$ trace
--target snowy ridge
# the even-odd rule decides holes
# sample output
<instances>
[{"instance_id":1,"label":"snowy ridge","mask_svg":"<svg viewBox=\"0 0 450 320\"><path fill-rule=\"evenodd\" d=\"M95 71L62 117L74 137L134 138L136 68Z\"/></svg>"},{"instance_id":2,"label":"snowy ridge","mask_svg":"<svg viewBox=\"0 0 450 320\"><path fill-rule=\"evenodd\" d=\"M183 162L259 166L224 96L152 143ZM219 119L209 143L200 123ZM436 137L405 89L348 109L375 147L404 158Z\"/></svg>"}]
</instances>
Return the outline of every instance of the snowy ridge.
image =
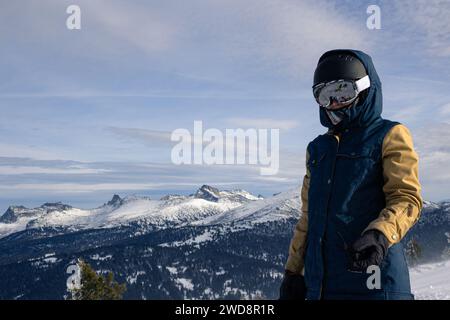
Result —
<instances>
[{"instance_id":1,"label":"snowy ridge","mask_svg":"<svg viewBox=\"0 0 450 320\"><path fill-rule=\"evenodd\" d=\"M214 215L199 221L194 222L193 225L213 225L230 223L232 222L237 223L241 226L245 225L250 226L253 224L279 220L283 220L294 217L299 219L300 201L299 194L297 189L292 189L292 190L278 194L270 198L262 199L258 201L251 202L228 211L221 214Z\"/></svg>"},{"instance_id":2,"label":"snowy ridge","mask_svg":"<svg viewBox=\"0 0 450 320\"><path fill-rule=\"evenodd\" d=\"M123 198L115 194L112 199L98 208L87 210L75 208L61 203L48 203L37 208L29 209L22 206L11 206L0 218L0 238L28 229L37 228L65 228L72 231L76 230L100 228L110 228L135 222L153 226L200 225L229 221L232 217L239 218L238 208L244 208L244 216L267 205L266 210L259 213L260 217L270 211L270 205L279 200L265 200L259 196L255 196L244 190L221 191L211 186L203 185L196 193L189 196L168 195L158 200L153 200L148 197L130 196ZM225 217L230 213L230 218Z\"/></svg>"}]
</instances>

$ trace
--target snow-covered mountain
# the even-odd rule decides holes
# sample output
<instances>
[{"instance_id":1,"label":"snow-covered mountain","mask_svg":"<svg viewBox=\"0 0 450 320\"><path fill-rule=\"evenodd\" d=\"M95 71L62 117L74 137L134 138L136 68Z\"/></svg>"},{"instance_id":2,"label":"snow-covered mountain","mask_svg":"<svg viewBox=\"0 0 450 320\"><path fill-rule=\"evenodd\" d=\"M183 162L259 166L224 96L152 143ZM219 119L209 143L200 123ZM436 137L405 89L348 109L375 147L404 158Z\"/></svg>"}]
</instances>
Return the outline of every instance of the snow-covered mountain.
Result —
<instances>
[{"instance_id":1,"label":"snow-covered mountain","mask_svg":"<svg viewBox=\"0 0 450 320\"><path fill-rule=\"evenodd\" d=\"M191 224L201 225L210 222L204 219L211 217L210 221L224 219L223 214L237 208L241 208L250 202L259 202L264 198L255 196L244 190L222 191L210 186L204 185L194 194L189 196L173 195L168 195L158 200L153 200L148 197L129 196L122 199L119 195L114 195L110 201L97 208L89 210L78 209L62 203L46 203L39 207L30 209L22 206L10 206L0 218L0 238L11 234L29 229L48 228L66 229L68 231L74 231L86 229L111 228L131 223L140 223L144 226L177 226ZM249 206L253 210L257 210L259 204ZM267 201L262 202L267 205Z\"/></svg>"},{"instance_id":2,"label":"snow-covered mountain","mask_svg":"<svg viewBox=\"0 0 450 320\"><path fill-rule=\"evenodd\" d=\"M190 299L233 298L277 298L292 230L300 215L300 202L298 188L266 198L241 190L223 191L205 184L190 196L168 195L159 199L151 199L147 197L114 195L111 200L97 208L89 210L78 209L62 203L47 203L37 208L29 209L22 206L10 206L0 219L0 298L41 299L61 299L66 293L66 268L81 257L102 272L111 269L119 280L127 282L128 289L124 298L143 299L186 298ZM404 242L413 240L422 248L420 257L414 263L432 262L448 257L449 247L447 236L450 230L449 218L450 206L448 202L436 203L426 202L420 221L408 235Z\"/></svg>"}]
</instances>

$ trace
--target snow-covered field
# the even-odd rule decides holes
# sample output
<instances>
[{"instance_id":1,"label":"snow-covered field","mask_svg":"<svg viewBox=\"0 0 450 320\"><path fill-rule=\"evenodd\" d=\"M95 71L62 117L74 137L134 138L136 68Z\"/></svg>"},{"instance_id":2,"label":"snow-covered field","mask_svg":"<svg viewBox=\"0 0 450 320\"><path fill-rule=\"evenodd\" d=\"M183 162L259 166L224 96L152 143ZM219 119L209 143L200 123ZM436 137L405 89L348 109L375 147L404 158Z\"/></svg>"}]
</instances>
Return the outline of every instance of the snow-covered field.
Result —
<instances>
[{"instance_id":1,"label":"snow-covered field","mask_svg":"<svg viewBox=\"0 0 450 320\"><path fill-rule=\"evenodd\" d=\"M420 266L410 269L411 282L412 286L412 290L417 300L450 300L450 260L437 263L420 265Z\"/></svg>"}]
</instances>

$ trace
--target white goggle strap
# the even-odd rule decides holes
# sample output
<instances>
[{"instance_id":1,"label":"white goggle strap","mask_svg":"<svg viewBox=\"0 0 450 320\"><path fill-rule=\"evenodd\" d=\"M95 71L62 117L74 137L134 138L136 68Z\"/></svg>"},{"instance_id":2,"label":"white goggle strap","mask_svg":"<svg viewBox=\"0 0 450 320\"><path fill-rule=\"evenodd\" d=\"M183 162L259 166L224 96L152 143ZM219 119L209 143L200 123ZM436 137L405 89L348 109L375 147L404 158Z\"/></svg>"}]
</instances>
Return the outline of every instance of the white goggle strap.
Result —
<instances>
[{"instance_id":1,"label":"white goggle strap","mask_svg":"<svg viewBox=\"0 0 450 320\"><path fill-rule=\"evenodd\" d=\"M355 84L357 88L358 92L360 92L370 87L370 80L368 75L366 75L366 76L356 81Z\"/></svg>"}]
</instances>

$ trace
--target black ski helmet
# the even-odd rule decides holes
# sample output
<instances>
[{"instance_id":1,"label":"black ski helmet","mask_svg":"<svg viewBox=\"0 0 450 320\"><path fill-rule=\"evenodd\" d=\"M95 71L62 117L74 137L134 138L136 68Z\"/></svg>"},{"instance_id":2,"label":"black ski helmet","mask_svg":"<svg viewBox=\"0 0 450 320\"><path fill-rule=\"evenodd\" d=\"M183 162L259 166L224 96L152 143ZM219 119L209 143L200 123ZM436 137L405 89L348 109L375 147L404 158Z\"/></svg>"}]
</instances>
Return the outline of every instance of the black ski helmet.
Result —
<instances>
[{"instance_id":1,"label":"black ski helmet","mask_svg":"<svg viewBox=\"0 0 450 320\"><path fill-rule=\"evenodd\" d=\"M362 78L368 74L363 64L352 52L344 50L332 50L324 53L319 60L314 75L313 85L324 82L327 82L340 79L355 80Z\"/></svg>"}]
</instances>

